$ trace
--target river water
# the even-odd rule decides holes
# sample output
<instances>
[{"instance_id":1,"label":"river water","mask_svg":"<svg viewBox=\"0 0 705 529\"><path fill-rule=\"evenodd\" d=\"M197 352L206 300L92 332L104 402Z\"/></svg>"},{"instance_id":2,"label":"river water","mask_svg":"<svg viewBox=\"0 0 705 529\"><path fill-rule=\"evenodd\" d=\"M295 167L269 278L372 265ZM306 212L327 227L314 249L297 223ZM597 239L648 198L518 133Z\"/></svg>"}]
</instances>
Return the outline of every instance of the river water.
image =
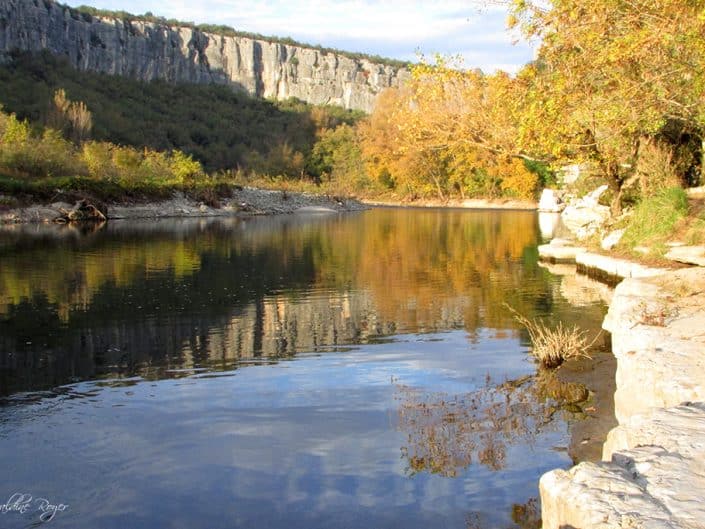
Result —
<instances>
[{"instance_id":1,"label":"river water","mask_svg":"<svg viewBox=\"0 0 705 529\"><path fill-rule=\"evenodd\" d=\"M297 215L265 218L111 222L103 227L5 226L0 240L0 527L29 527L46 519L55 528L386 528L535 528L539 476L548 469L571 466L568 450L571 428L581 417L580 407L560 408L547 393L528 353L528 339L505 305L525 315L598 329L606 306L588 295L568 300L559 278L537 264L538 220L531 212L378 209L326 217Z\"/></svg>"}]
</instances>

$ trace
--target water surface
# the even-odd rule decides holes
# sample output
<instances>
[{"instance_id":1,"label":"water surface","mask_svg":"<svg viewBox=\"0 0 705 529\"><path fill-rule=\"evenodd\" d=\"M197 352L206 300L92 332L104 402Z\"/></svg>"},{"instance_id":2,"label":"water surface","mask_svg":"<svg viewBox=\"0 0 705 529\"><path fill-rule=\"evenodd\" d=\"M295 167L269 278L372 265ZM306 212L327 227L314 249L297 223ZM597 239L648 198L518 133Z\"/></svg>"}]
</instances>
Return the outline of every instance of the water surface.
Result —
<instances>
[{"instance_id":1,"label":"water surface","mask_svg":"<svg viewBox=\"0 0 705 529\"><path fill-rule=\"evenodd\" d=\"M37 497L68 506L51 520L52 527L83 528L232 527L498 527L533 527L538 477L548 469L571 464L566 452L572 415L557 408L533 376L537 369L527 355L527 342L504 303L525 314L598 328L605 306L586 297L571 305L561 293L560 279L537 265L538 224L534 213L379 209L355 214L195 221L115 222L95 230L28 226L7 228L0 236L0 459L5 478L0 486L1 527L26 527L39 519ZM5 500L17 492L29 507L22 514Z\"/></svg>"}]
</instances>

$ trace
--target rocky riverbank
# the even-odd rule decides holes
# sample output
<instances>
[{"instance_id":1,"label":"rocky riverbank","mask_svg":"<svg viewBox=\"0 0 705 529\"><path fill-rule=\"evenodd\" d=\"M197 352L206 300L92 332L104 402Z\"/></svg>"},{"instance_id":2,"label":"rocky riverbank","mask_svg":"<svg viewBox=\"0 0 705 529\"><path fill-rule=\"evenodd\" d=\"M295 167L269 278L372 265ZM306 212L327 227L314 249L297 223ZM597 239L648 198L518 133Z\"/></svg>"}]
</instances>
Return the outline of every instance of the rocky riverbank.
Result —
<instances>
[{"instance_id":1,"label":"rocky riverbank","mask_svg":"<svg viewBox=\"0 0 705 529\"><path fill-rule=\"evenodd\" d=\"M170 199L157 202L140 202L111 204L107 205L106 218L111 219L167 218L213 217L267 215L303 212L314 213L329 213L367 209L367 206L356 200L303 193L274 191L244 187L234 189L231 197L218 199L218 203L205 203L179 193L174 194ZM45 205L35 204L24 207L8 208L0 211L0 223L53 222L61 221L74 208L74 204L60 200Z\"/></svg>"},{"instance_id":2,"label":"rocky riverbank","mask_svg":"<svg viewBox=\"0 0 705 529\"><path fill-rule=\"evenodd\" d=\"M603 461L598 463L582 463L567 471L557 470L545 474L540 481L543 524L544 529L704 528L705 523L705 415L705 269L700 267L677 270L666 270L634 268L605 256L589 260L588 270L600 270L604 275L628 277L617 286L603 327L612 333L612 348L617 361L615 412L619 425L609 433L603 449ZM553 253L548 245L541 254L546 258L557 254L565 255L565 249ZM578 251L576 255L596 255Z\"/></svg>"}]
</instances>

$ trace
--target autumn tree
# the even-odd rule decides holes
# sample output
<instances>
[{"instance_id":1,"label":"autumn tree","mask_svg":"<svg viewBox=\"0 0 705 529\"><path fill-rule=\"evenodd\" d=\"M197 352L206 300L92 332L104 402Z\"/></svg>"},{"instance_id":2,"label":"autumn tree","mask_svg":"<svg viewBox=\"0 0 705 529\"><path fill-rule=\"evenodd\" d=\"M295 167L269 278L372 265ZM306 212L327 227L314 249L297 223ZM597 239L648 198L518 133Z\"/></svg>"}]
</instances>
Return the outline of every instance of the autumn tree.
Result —
<instances>
[{"instance_id":1,"label":"autumn tree","mask_svg":"<svg viewBox=\"0 0 705 529\"><path fill-rule=\"evenodd\" d=\"M453 194L490 197L506 195L532 199L538 183L537 177L525 168L521 159L529 157L519 149L517 123L522 95L517 92L518 84L504 72L486 76L480 71L465 71L439 57L434 65L423 63L414 67L412 79L404 89L385 94L380 100L372 116L361 125L363 148L371 170L378 175L387 173L394 185L410 194L434 194L443 201Z\"/></svg>"},{"instance_id":2,"label":"autumn tree","mask_svg":"<svg viewBox=\"0 0 705 529\"><path fill-rule=\"evenodd\" d=\"M64 89L59 89L54 92L52 109L49 115L48 124L50 127L63 133L70 139L77 143L81 143L89 137L93 124L91 113L83 102L74 102L69 100Z\"/></svg>"},{"instance_id":3,"label":"autumn tree","mask_svg":"<svg viewBox=\"0 0 705 529\"><path fill-rule=\"evenodd\" d=\"M669 126L702 139L705 117L705 6L705 0L599 0L588 3L581 0L552 0L548 2L513 0L510 25L519 25L528 37L539 38L542 42L538 60L521 71L518 82L528 86L520 130L520 142L523 148L546 153L556 161L589 161L598 165L613 190L612 211L619 212L623 190L636 181L638 160L649 140Z\"/></svg>"}]
</instances>

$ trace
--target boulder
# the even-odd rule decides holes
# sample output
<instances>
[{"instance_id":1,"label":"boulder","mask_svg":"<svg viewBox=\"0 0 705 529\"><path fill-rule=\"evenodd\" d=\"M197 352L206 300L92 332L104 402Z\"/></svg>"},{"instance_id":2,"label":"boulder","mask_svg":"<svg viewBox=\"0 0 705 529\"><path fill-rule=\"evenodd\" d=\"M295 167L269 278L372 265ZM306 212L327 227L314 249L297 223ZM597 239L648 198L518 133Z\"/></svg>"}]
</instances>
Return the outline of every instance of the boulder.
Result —
<instances>
[{"instance_id":1,"label":"boulder","mask_svg":"<svg viewBox=\"0 0 705 529\"><path fill-rule=\"evenodd\" d=\"M601 242L601 248L606 251L614 248L618 244L622 237L625 231L624 229L619 229L611 232L606 236L605 236Z\"/></svg>"},{"instance_id":2,"label":"boulder","mask_svg":"<svg viewBox=\"0 0 705 529\"><path fill-rule=\"evenodd\" d=\"M538 212L557 213L563 211L565 205L555 190L546 188L542 192L538 206Z\"/></svg>"},{"instance_id":3,"label":"boulder","mask_svg":"<svg viewBox=\"0 0 705 529\"><path fill-rule=\"evenodd\" d=\"M554 213L539 211L538 216L539 230L542 238L549 240L554 238L560 227L560 213Z\"/></svg>"},{"instance_id":4,"label":"boulder","mask_svg":"<svg viewBox=\"0 0 705 529\"><path fill-rule=\"evenodd\" d=\"M615 413L619 425L608 434L603 450L603 463L581 463L568 471L558 470L547 473L540 480L543 529L638 529L705 529L705 386L705 360L702 353L705 347L705 269L690 268L641 279L626 279L617 287L603 327L612 333L612 349L618 363L616 376Z\"/></svg>"},{"instance_id":5,"label":"boulder","mask_svg":"<svg viewBox=\"0 0 705 529\"><path fill-rule=\"evenodd\" d=\"M563 211L561 216L564 225L579 239L586 239L602 228L610 218L610 208L599 204L599 199L604 192L607 191L607 186L603 185L594 191L581 198L575 199L570 202Z\"/></svg>"}]
</instances>

